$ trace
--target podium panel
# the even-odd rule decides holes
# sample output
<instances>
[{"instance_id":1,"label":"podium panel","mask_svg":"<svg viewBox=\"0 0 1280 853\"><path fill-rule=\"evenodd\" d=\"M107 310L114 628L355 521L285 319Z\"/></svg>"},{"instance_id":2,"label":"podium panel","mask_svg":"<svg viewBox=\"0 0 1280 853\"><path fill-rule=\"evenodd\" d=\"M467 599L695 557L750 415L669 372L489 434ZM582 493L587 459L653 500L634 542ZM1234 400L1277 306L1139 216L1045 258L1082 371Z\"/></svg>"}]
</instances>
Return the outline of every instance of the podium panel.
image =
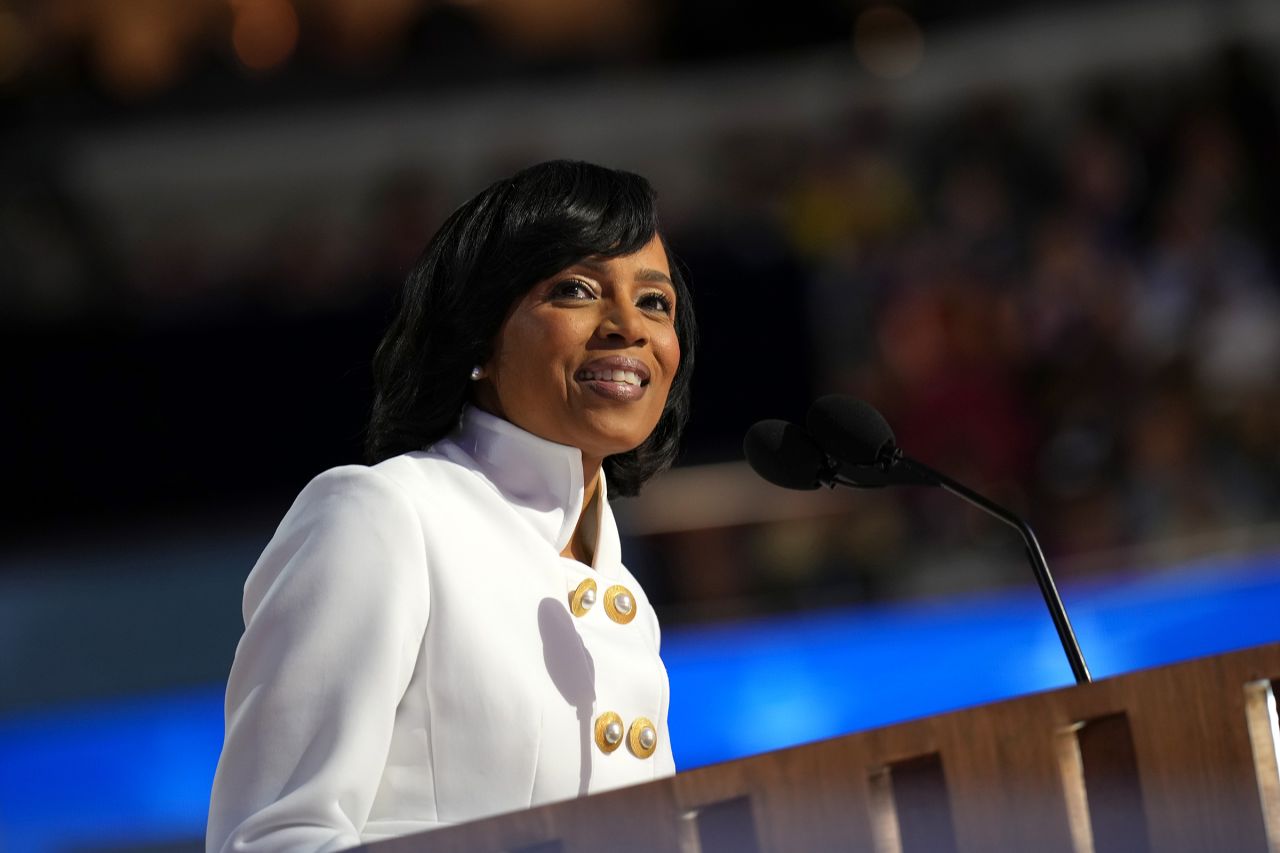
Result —
<instances>
[{"instance_id":1,"label":"podium panel","mask_svg":"<svg viewBox=\"0 0 1280 853\"><path fill-rule=\"evenodd\" d=\"M1272 644L939 715L688 771L665 780L370 845L378 853L490 851L575 853L600 850L687 853L854 851L869 853L986 853L1005 850L1044 853L1202 853L1209 851L1280 853L1280 779L1275 691L1280 684L1280 644Z\"/></svg>"}]
</instances>

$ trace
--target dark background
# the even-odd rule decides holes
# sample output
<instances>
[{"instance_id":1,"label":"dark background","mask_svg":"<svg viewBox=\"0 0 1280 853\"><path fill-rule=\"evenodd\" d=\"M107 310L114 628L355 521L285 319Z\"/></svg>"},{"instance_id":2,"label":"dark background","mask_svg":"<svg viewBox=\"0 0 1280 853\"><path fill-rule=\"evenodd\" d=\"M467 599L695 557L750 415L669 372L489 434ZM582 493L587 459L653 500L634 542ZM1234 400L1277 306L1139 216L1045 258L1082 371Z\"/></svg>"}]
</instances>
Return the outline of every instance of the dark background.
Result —
<instances>
[{"instance_id":1,"label":"dark background","mask_svg":"<svg viewBox=\"0 0 1280 853\"><path fill-rule=\"evenodd\" d=\"M446 213L493 179L548 156L581 157L643 172L658 186L669 240L690 271L701 327L694 413L682 461L686 523L672 525L660 484L620 513L632 538L629 554L669 621L695 621L827 603L889 600L1025 582L1019 547L999 528L923 493L842 496L818 505L765 489L750 510L725 510L743 431L761 417L800 418L817 393L851 392L883 408L908 451L1030 515L1066 578L1133 563L1134 553L1182 555L1270 546L1280 491L1280 287L1277 283L1280 171L1276 10L1264 3L804 3L787 5L561 0L555 3L285 0L0 3L0 289L5 489L0 566L15 642L9 707L220 676L238 629L237 586L294 494L323 468L358 460L370 394L369 363L406 269ZM115 642L131 630L180 649L185 666ZM101 659L51 651L103 638ZM157 615L189 629L171 645Z\"/></svg>"}]
</instances>

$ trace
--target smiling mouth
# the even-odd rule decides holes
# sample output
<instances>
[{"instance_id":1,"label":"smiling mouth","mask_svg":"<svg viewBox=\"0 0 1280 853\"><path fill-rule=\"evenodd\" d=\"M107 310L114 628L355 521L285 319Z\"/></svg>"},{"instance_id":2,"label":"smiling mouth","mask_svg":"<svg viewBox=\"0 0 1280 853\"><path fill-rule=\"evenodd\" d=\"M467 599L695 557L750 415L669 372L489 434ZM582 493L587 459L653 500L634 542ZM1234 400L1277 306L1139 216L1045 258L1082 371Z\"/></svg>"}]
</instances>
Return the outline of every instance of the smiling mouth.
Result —
<instances>
[{"instance_id":1,"label":"smiling mouth","mask_svg":"<svg viewBox=\"0 0 1280 853\"><path fill-rule=\"evenodd\" d=\"M636 402L646 395L651 376L648 366L638 359L628 357L615 356L593 360L580 368L573 376L583 387L599 398L617 403Z\"/></svg>"},{"instance_id":2,"label":"smiling mouth","mask_svg":"<svg viewBox=\"0 0 1280 853\"><path fill-rule=\"evenodd\" d=\"M618 383L639 387L645 387L648 383L648 378L632 370L611 369L592 370L583 368L574 377L579 381L594 381Z\"/></svg>"}]
</instances>

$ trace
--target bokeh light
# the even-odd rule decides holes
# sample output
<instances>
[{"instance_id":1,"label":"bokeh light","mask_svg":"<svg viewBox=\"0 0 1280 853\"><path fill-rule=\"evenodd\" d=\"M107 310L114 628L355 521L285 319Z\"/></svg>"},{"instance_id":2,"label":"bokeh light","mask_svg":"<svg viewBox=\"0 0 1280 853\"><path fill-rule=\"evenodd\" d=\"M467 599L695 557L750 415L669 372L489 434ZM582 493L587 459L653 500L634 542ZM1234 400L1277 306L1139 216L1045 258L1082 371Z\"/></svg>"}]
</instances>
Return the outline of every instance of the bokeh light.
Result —
<instances>
[{"instance_id":1,"label":"bokeh light","mask_svg":"<svg viewBox=\"0 0 1280 853\"><path fill-rule=\"evenodd\" d=\"M346 59L365 60L386 56L394 45L403 38L408 23L421 9L423 0L325 0L317 6L327 25L327 51Z\"/></svg>"},{"instance_id":2,"label":"bokeh light","mask_svg":"<svg viewBox=\"0 0 1280 853\"><path fill-rule=\"evenodd\" d=\"M28 59L28 44L29 34L20 19L7 9L0 9L0 85L10 82L20 74Z\"/></svg>"},{"instance_id":3,"label":"bokeh light","mask_svg":"<svg viewBox=\"0 0 1280 853\"><path fill-rule=\"evenodd\" d=\"M174 83L186 59L184 32L184 12L165 3L151 0L120 4L117 9L97 16L95 29L96 65L103 81L110 89L127 98L134 98L151 94Z\"/></svg>"},{"instance_id":4,"label":"bokeh light","mask_svg":"<svg viewBox=\"0 0 1280 853\"><path fill-rule=\"evenodd\" d=\"M644 43L653 15L637 0L542 0L532 3L521 0L466 0L465 4L482 16L505 41L524 50L537 53L569 48L578 54L591 55L618 48L634 48Z\"/></svg>"},{"instance_id":5,"label":"bokeh light","mask_svg":"<svg viewBox=\"0 0 1280 853\"><path fill-rule=\"evenodd\" d=\"M299 25L297 14L289 0L231 0L234 17L232 28L232 42L237 56L244 66L254 71L266 71L282 64L292 55L298 43Z\"/></svg>"},{"instance_id":6,"label":"bokeh light","mask_svg":"<svg viewBox=\"0 0 1280 853\"><path fill-rule=\"evenodd\" d=\"M910 75L921 63L924 51L924 38L920 27L910 15L899 7L890 5L877 5L860 12L855 24L854 41L855 53L864 67L874 76L887 79L898 79Z\"/></svg>"}]
</instances>

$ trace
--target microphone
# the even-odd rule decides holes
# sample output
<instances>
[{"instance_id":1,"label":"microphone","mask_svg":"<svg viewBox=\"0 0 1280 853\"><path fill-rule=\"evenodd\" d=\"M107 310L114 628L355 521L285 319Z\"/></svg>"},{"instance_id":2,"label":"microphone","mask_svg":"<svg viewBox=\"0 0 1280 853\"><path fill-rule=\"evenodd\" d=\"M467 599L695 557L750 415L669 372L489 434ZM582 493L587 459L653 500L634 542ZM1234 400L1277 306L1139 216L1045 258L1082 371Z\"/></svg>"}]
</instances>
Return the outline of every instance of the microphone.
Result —
<instances>
[{"instance_id":1,"label":"microphone","mask_svg":"<svg viewBox=\"0 0 1280 853\"><path fill-rule=\"evenodd\" d=\"M889 485L940 485L936 476L926 468L903 463L904 458L896 446L893 431L880 413L867 403L847 396L834 394L821 397L812 404L806 416L806 425L811 436L835 461L837 468L836 484L865 488Z\"/></svg>"},{"instance_id":2,"label":"microphone","mask_svg":"<svg viewBox=\"0 0 1280 853\"><path fill-rule=\"evenodd\" d=\"M807 430L819 444L835 457L850 464L865 466L877 465L887 461L895 446L894 434L883 416L867 403L844 395L832 394L821 397L811 405L806 417Z\"/></svg>"},{"instance_id":3,"label":"microphone","mask_svg":"<svg viewBox=\"0 0 1280 853\"><path fill-rule=\"evenodd\" d=\"M782 420L762 421L749 430L743 446L750 466L767 481L788 488L816 489L817 485L867 487L891 485L920 485L940 487L1018 530L1040 589L1078 685L1092 680L1034 531L1027 522L1010 511L965 486L905 455L897 446L891 429L881 414L866 402L842 395L827 395L813 402L806 416L807 431Z\"/></svg>"},{"instance_id":4,"label":"microphone","mask_svg":"<svg viewBox=\"0 0 1280 853\"><path fill-rule=\"evenodd\" d=\"M753 470L768 482L789 489L812 490L827 482L828 458L804 429L786 421L773 419L758 422L751 427L745 435L743 447L745 457Z\"/></svg>"},{"instance_id":5,"label":"microphone","mask_svg":"<svg viewBox=\"0 0 1280 853\"><path fill-rule=\"evenodd\" d=\"M876 464L852 464L824 451L808 430L783 420L771 419L755 423L744 436L743 452L751 468L765 480L780 487L799 490L813 490L822 485L832 488L838 485L873 488L894 484L935 485L930 481L924 481L906 468L887 470ZM878 412L862 404L878 421L891 446L892 433ZM830 430L831 435L840 434L840 425L833 423Z\"/></svg>"}]
</instances>

